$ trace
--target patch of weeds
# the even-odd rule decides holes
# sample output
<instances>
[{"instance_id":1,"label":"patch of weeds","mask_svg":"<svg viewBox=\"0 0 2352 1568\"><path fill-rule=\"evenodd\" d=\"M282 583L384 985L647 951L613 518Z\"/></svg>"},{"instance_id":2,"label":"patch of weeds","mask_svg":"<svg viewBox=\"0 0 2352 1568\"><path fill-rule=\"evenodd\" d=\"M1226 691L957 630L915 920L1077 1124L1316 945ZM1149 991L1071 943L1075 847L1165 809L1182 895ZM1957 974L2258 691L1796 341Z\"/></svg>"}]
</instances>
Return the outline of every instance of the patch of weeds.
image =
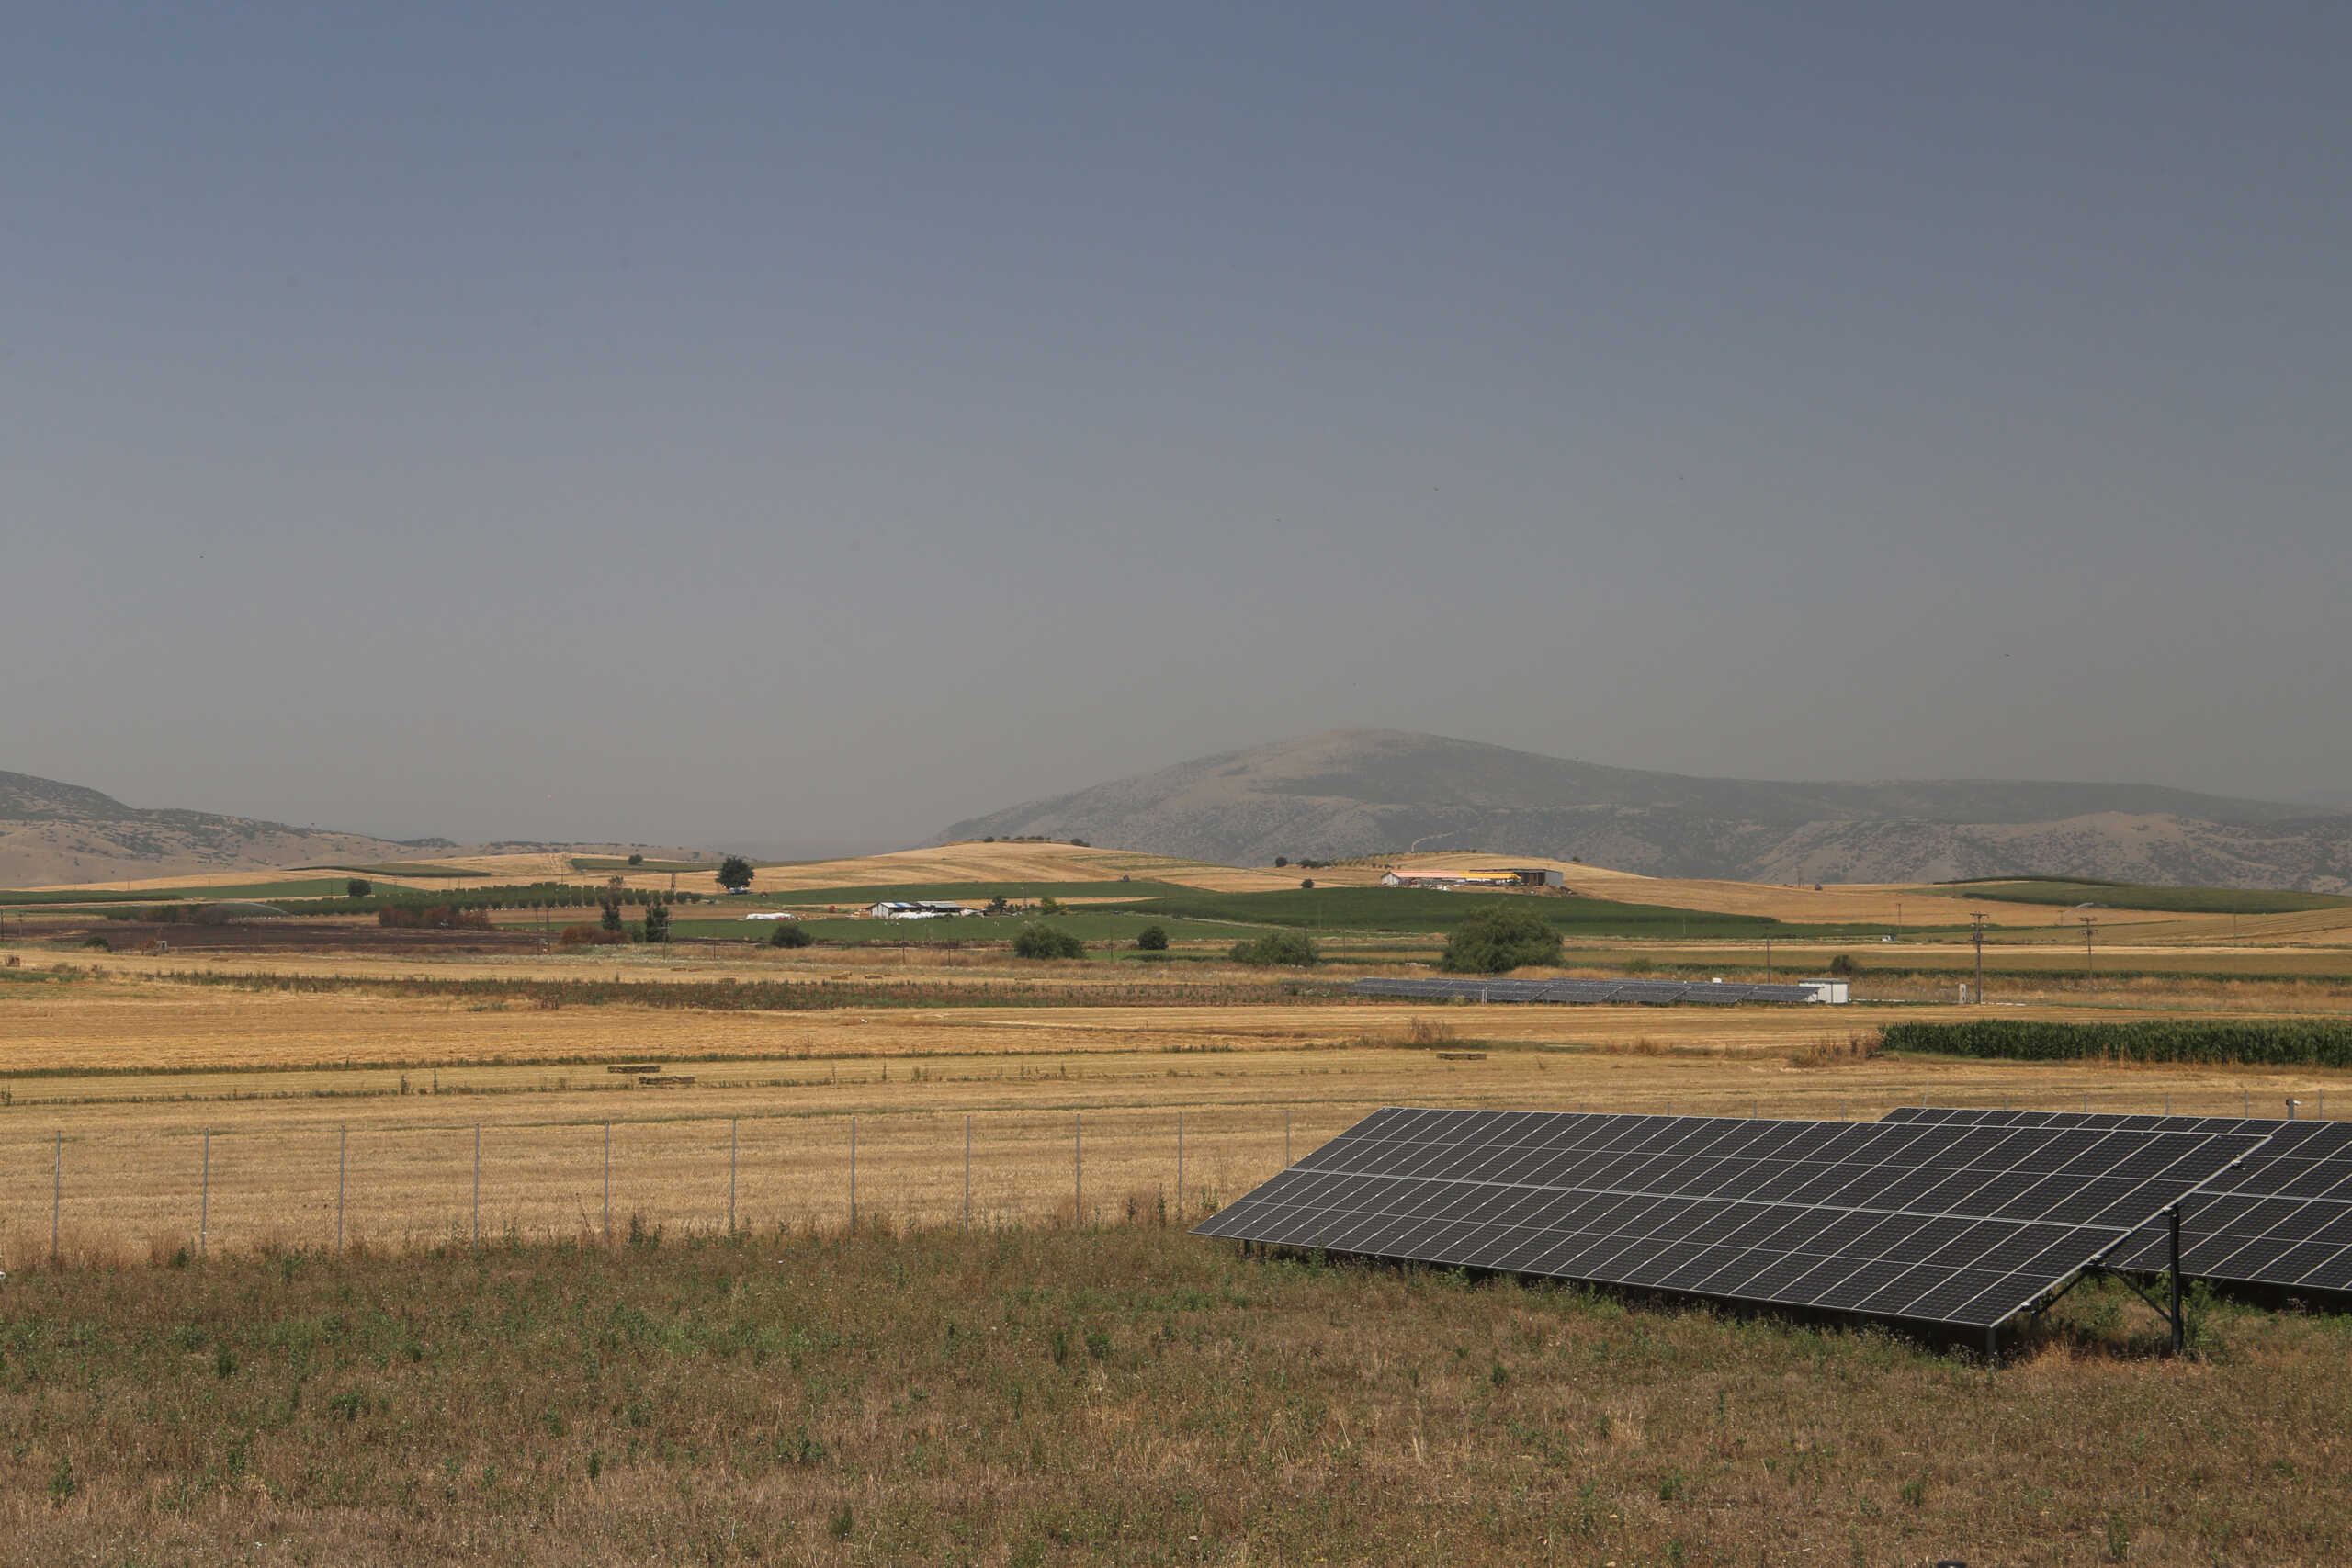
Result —
<instances>
[{"instance_id":1,"label":"patch of weeds","mask_svg":"<svg viewBox=\"0 0 2352 1568\"><path fill-rule=\"evenodd\" d=\"M1680 1470L1670 1468L1662 1473L1657 1483L1657 1494L1658 1500L1663 1503L1675 1501L1683 1495L1686 1484L1685 1479Z\"/></svg>"},{"instance_id":2,"label":"patch of weeds","mask_svg":"<svg viewBox=\"0 0 2352 1568\"><path fill-rule=\"evenodd\" d=\"M827 1533L832 1540L846 1541L854 1529L854 1517L851 1504L845 1499L827 1520Z\"/></svg>"},{"instance_id":3,"label":"patch of weeds","mask_svg":"<svg viewBox=\"0 0 2352 1568\"><path fill-rule=\"evenodd\" d=\"M231 1378L236 1373L238 1364L235 1358L225 1345L217 1349L214 1360L214 1369L217 1376L224 1380Z\"/></svg>"},{"instance_id":4,"label":"patch of weeds","mask_svg":"<svg viewBox=\"0 0 2352 1568\"><path fill-rule=\"evenodd\" d=\"M1904 1483L1899 1489L1898 1496L1905 1506L1916 1509L1923 1507L1926 1498L1928 1484L1926 1476L1920 1476Z\"/></svg>"},{"instance_id":5,"label":"patch of weeds","mask_svg":"<svg viewBox=\"0 0 2352 1568\"><path fill-rule=\"evenodd\" d=\"M52 1502L61 1503L74 1495L79 1489L69 1458L62 1453L57 1459L48 1482L48 1492Z\"/></svg>"},{"instance_id":6,"label":"patch of weeds","mask_svg":"<svg viewBox=\"0 0 2352 1568\"><path fill-rule=\"evenodd\" d=\"M778 1464L796 1467L809 1467L820 1464L826 1460L826 1451L803 1423L791 1437L778 1436L772 1444L772 1456Z\"/></svg>"},{"instance_id":7,"label":"patch of weeds","mask_svg":"<svg viewBox=\"0 0 2352 1568\"><path fill-rule=\"evenodd\" d=\"M1098 1330L1089 1330L1084 1337L1085 1348L1090 1358L1097 1362L1109 1359L1112 1350L1112 1342L1107 1333Z\"/></svg>"},{"instance_id":8,"label":"patch of weeds","mask_svg":"<svg viewBox=\"0 0 2352 1568\"><path fill-rule=\"evenodd\" d=\"M1067 1365L1070 1351L1070 1334L1066 1326L1057 1325L1049 1332L1048 1348L1052 1361L1057 1366Z\"/></svg>"},{"instance_id":9,"label":"patch of weeds","mask_svg":"<svg viewBox=\"0 0 2352 1568\"><path fill-rule=\"evenodd\" d=\"M2120 1563L2126 1561L2132 1541L2132 1532L2129 1524L2120 1515L2109 1513L2104 1522L2105 1551L2108 1561Z\"/></svg>"}]
</instances>

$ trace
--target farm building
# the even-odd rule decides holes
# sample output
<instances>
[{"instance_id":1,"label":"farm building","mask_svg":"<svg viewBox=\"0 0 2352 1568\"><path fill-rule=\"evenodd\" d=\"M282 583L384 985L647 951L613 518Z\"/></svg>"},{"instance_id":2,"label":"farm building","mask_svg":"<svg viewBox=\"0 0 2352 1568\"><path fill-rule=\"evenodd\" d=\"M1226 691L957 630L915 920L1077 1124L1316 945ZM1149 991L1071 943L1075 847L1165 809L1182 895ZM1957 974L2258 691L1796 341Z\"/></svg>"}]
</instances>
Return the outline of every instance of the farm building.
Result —
<instances>
[{"instance_id":1,"label":"farm building","mask_svg":"<svg viewBox=\"0 0 2352 1568\"><path fill-rule=\"evenodd\" d=\"M1381 886L1433 888L1497 888L1561 886L1563 877L1558 871L1546 868L1521 868L1464 870L1419 869L1388 872L1381 878Z\"/></svg>"},{"instance_id":2,"label":"farm building","mask_svg":"<svg viewBox=\"0 0 2352 1568\"><path fill-rule=\"evenodd\" d=\"M874 919L913 919L962 917L977 915L978 911L965 905L950 902L911 900L876 902L866 911Z\"/></svg>"}]
</instances>

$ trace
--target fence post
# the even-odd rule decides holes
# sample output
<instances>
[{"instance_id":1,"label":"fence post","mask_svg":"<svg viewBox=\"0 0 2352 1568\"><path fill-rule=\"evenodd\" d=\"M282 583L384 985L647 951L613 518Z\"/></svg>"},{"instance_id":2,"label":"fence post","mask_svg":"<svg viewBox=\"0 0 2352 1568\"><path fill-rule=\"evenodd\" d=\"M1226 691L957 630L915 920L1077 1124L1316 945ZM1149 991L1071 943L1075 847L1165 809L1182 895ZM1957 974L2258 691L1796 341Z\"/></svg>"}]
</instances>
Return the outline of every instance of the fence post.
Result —
<instances>
[{"instance_id":1,"label":"fence post","mask_svg":"<svg viewBox=\"0 0 2352 1568\"><path fill-rule=\"evenodd\" d=\"M202 1172L200 1180L199 1235L198 1259L206 1257L209 1224L209 1132L207 1128L203 1134Z\"/></svg>"},{"instance_id":2,"label":"fence post","mask_svg":"<svg viewBox=\"0 0 2352 1568\"><path fill-rule=\"evenodd\" d=\"M612 1234L610 1204L611 1123L608 1119L604 1124L603 1186L603 1234L605 1244L609 1245Z\"/></svg>"},{"instance_id":3,"label":"fence post","mask_svg":"<svg viewBox=\"0 0 2352 1568\"><path fill-rule=\"evenodd\" d=\"M480 1205L481 1187L481 1124L477 1122L474 1129L472 1186L472 1244L478 1250L480 1244Z\"/></svg>"},{"instance_id":4,"label":"fence post","mask_svg":"<svg viewBox=\"0 0 2352 1568\"><path fill-rule=\"evenodd\" d=\"M53 1171L52 1201L52 1226L51 1263L53 1269L60 1264L60 1217L62 1207L62 1135L61 1128L56 1134Z\"/></svg>"},{"instance_id":5,"label":"fence post","mask_svg":"<svg viewBox=\"0 0 2352 1568\"><path fill-rule=\"evenodd\" d=\"M737 1232L737 1177L739 1119L730 1117L728 1219L728 1228L730 1237Z\"/></svg>"},{"instance_id":6,"label":"fence post","mask_svg":"<svg viewBox=\"0 0 2352 1568\"><path fill-rule=\"evenodd\" d=\"M857 1127L855 1115L850 1117L849 1169L849 1229L854 1235L856 1221L857 1200L856 1195L856 1136Z\"/></svg>"},{"instance_id":7,"label":"fence post","mask_svg":"<svg viewBox=\"0 0 2352 1568\"><path fill-rule=\"evenodd\" d=\"M335 1230L335 1252L339 1257L344 1250L345 1172L347 1147L347 1125L339 1128L337 1190Z\"/></svg>"},{"instance_id":8,"label":"fence post","mask_svg":"<svg viewBox=\"0 0 2352 1568\"><path fill-rule=\"evenodd\" d=\"M971 1226L971 1116L967 1113L964 1120L964 1230L968 1234Z\"/></svg>"}]
</instances>

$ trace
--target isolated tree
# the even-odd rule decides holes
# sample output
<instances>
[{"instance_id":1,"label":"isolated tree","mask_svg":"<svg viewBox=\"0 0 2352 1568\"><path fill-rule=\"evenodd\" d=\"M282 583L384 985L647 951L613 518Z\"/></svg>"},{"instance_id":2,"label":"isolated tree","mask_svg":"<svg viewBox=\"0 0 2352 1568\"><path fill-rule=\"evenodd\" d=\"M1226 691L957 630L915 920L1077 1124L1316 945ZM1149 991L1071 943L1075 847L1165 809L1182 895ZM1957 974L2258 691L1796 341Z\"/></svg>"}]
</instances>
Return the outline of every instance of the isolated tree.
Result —
<instances>
[{"instance_id":1,"label":"isolated tree","mask_svg":"<svg viewBox=\"0 0 2352 1568\"><path fill-rule=\"evenodd\" d=\"M1144 928L1136 934L1136 944L1139 951L1159 952L1166 951L1169 946L1168 933L1161 925L1152 924Z\"/></svg>"},{"instance_id":2,"label":"isolated tree","mask_svg":"<svg viewBox=\"0 0 2352 1568\"><path fill-rule=\"evenodd\" d=\"M1033 923L1023 925L1014 936L1012 950L1016 957L1034 960L1079 959L1085 957L1085 944L1080 938L1066 930Z\"/></svg>"},{"instance_id":3,"label":"isolated tree","mask_svg":"<svg viewBox=\"0 0 2352 1568\"><path fill-rule=\"evenodd\" d=\"M814 940L810 933L796 922L787 919L776 922L769 941L771 946L785 949L800 949L812 945Z\"/></svg>"},{"instance_id":4,"label":"isolated tree","mask_svg":"<svg viewBox=\"0 0 2352 1568\"><path fill-rule=\"evenodd\" d=\"M655 902L648 907L644 921L645 940L649 942L667 942L670 939L670 912L667 907Z\"/></svg>"},{"instance_id":5,"label":"isolated tree","mask_svg":"<svg viewBox=\"0 0 2352 1568\"><path fill-rule=\"evenodd\" d=\"M619 933L625 930L619 905L616 902L607 900L602 904L601 929L606 933Z\"/></svg>"},{"instance_id":6,"label":"isolated tree","mask_svg":"<svg viewBox=\"0 0 2352 1568\"><path fill-rule=\"evenodd\" d=\"M1001 893L990 897L982 913L989 915L1001 915L1008 911L1010 905Z\"/></svg>"},{"instance_id":7,"label":"isolated tree","mask_svg":"<svg viewBox=\"0 0 2352 1568\"><path fill-rule=\"evenodd\" d=\"M1277 855L1273 860L1272 863L1275 868L1285 868L1289 863L1288 857L1282 855Z\"/></svg>"},{"instance_id":8,"label":"isolated tree","mask_svg":"<svg viewBox=\"0 0 2352 1568\"><path fill-rule=\"evenodd\" d=\"M1863 965L1849 954L1840 953L1833 957L1828 965L1828 972L1831 976L1843 978L1857 976L1863 973Z\"/></svg>"},{"instance_id":9,"label":"isolated tree","mask_svg":"<svg viewBox=\"0 0 2352 1568\"><path fill-rule=\"evenodd\" d=\"M1300 884L1301 889L1311 890L1317 886L1312 878L1302 879Z\"/></svg>"},{"instance_id":10,"label":"isolated tree","mask_svg":"<svg viewBox=\"0 0 2352 1568\"><path fill-rule=\"evenodd\" d=\"M1053 896L1045 896L1040 901L1037 907L1037 913L1046 917L1059 916L1065 912L1064 906Z\"/></svg>"},{"instance_id":11,"label":"isolated tree","mask_svg":"<svg viewBox=\"0 0 2352 1568\"><path fill-rule=\"evenodd\" d=\"M748 888L753 880L754 872L750 863L742 857L731 855L725 858L715 874L719 885L729 892L739 892Z\"/></svg>"},{"instance_id":12,"label":"isolated tree","mask_svg":"<svg viewBox=\"0 0 2352 1568\"><path fill-rule=\"evenodd\" d=\"M352 897L360 897L369 896L372 892L372 884L367 879L355 877L346 880L346 896Z\"/></svg>"},{"instance_id":13,"label":"isolated tree","mask_svg":"<svg viewBox=\"0 0 2352 1568\"><path fill-rule=\"evenodd\" d=\"M1271 931L1253 940L1238 943L1230 950L1229 956L1233 961L1255 966L1310 967L1319 962L1319 949L1305 932L1291 931Z\"/></svg>"},{"instance_id":14,"label":"isolated tree","mask_svg":"<svg viewBox=\"0 0 2352 1568\"><path fill-rule=\"evenodd\" d=\"M627 859L627 863L632 866L642 865L644 859L642 852L631 852Z\"/></svg>"},{"instance_id":15,"label":"isolated tree","mask_svg":"<svg viewBox=\"0 0 2352 1568\"><path fill-rule=\"evenodd\" d=\"M1505 909L1475 914L1449 936L1439 967L1455 973L1501 974L1520 967L1559 964L1563 941L1558 931L1533 909L1520 910Z\"/></svg>"}]
</instances>

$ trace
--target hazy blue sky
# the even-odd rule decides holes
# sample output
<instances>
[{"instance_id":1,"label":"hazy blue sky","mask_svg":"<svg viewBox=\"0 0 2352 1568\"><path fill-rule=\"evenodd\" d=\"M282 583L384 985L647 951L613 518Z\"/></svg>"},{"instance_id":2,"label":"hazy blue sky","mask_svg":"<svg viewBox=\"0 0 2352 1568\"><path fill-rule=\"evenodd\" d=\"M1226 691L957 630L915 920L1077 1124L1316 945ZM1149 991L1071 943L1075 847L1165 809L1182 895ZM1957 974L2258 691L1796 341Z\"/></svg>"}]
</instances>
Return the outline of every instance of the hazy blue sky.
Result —
<instances>
[{"instance_id":1,"label":"hazy blue sky","mask_svg":"<svg viewBox=\"0 0 2352 1568\"><path fill-rule=\"evenodd\" d=\"M383 832L809 844L915 840L958 817L1198 754L1344 724L1421 728L1622 765L1778 777L1986 775L2144 780L2263 795L2352 787L2352 9L2326 5L1035 7L74 6L12 7L0 68L0 764L125 796Z\"/></svg>"}]
</instances>

